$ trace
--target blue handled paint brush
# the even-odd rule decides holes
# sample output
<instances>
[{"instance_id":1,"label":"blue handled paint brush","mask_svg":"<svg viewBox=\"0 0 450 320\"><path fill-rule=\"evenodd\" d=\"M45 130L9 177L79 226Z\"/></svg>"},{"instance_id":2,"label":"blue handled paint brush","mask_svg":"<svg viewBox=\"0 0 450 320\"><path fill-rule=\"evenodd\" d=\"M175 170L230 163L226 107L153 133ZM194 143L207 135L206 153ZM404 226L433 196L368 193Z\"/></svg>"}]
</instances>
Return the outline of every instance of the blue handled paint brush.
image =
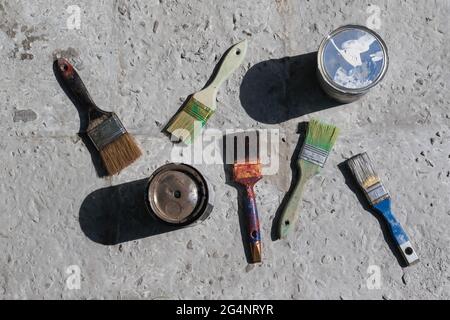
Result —
<instances>
[{"instance_id":1,"label":"blue handled paint brush","mask_svg":"<svg viewBox=\"0 0 450 320\"><path fill-rule=\"evenodd\" d=\"M374 169L367 153L362 153L350 158L347 162L348 166L360 187L363 191L369 203L378 213L382 215L385 220L388 224L392 235L407 264L411 265L420 261L410 242L409 238L399 222L391 210L391 198Z\"/></svg>"}]
</instances>

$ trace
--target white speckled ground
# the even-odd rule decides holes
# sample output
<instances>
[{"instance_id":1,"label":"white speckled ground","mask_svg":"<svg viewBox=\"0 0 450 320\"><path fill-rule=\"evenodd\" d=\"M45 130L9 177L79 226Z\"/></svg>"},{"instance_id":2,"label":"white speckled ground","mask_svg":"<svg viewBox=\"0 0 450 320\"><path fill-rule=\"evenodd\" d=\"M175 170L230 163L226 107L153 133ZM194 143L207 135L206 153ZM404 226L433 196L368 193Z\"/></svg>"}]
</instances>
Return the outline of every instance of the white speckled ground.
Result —
<instances>
[{"instance_id":1,"label":"white speckled ground","mask_svg":"<svg viewBox=\"0 0 450 320\"><path fill-rule=\"evenodd\" d=\"M86 298L154 298L369 299L450 298L449 248L450 206L450 160L449 25L450 5L448 1L296 1L292 0L236 1L139 1L0 1L0 164L0 297L17 299ZM264 263L259 266L247 266L239 227L237 189L225 183L223 165L198 165L214 186L216 197L215 209L204 225L165 233L148 221L141 203L142 182L124 184L146 178L159 166L171 160L171 142L159 131L188 95L202 88L224 50L244 37L250 41L246 61L219 92L217 113L209 120L208 128L280 128L280 167L278 175L266 177L257 186L264 245ZM390 65L384 81L360 101L338 107L323 96L314 79L314 54L326 33L346 23L365 24L371 13L366 12L369 3L380 7L380 33L389 47ZM77 135L79 124L78 112L56 82L52 69L53 57L62 55L72 60L98 105L116 112L144 150L143 158L112 179L98 178L89 151ZM337 125L343 131L323 172L309 184L296 231L287 241L271 241L272 220L290 184L289 161L298 139L297 124L314 116ZM368 150L393 197L394 210L415 245L422 262L403 269L385 239L379 223L349 186L338 164L362 150ZM369 290L366 284L368 266L377 264L381 271L381 289ZM67 30L68 5L81 7L81 30ZM77 264L81 271L81 289L68 290L66 269Z\"/></svg>"}]
</instances>

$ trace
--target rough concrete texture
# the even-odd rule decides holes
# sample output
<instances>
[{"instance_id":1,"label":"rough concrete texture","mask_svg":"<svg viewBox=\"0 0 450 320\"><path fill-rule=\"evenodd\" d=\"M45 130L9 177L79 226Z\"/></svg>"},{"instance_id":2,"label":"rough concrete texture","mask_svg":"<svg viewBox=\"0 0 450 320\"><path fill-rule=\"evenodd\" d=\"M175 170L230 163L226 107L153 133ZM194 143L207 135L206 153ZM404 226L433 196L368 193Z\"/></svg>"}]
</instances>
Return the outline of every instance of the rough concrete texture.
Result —
<instances>
[{"instance_id":1,"label":"rough concrete texture","mask_svg":"<svg viewBox=\"0 0 450 320\"><path fill-rule=\"evenodd\" d=\"M113 1L1 1L0 6L0 136L1 163L0 172L0 297L18 299L164 298L351 299L383 299L450 298L449 246L450 208L450 158L449 27L450 1L296 1L292 0L228 1L117 0ZM141 204L142 181L161 165L171 161L172 143L159 131L190 93L202 88L225 50L240 39L250 40L246 61L223 87L218 95L218 110L208 123L208 128L267 128L280 130L280 167L277 175L267 176L256 187L262 227L264 263L255 267L246 263L238 218L238 190L227 184L223 165L198 165L215 188L215 208L209 219L197 227L167 232L149 222ZM390 64L386 78L362 100L338 107L323 96L314 79L314 54L325 34L345 23L374 23L389 48ZM113 178L98 178L88 149L77 134L80 128L77 110L59 86L52 71L53 58L64 55L73 62L97 103L104 108L115 111L145 151L137 162ZM290 159L299 138L296 125L313 117L336 124L342 132L324 170L309 183L301 209L301 219L289 240L271 241L272 220L291 183ZM410 236L422 261L404 269L391 249L375 216L368 211L362 197L346 184L346 174L337 166L351 155L368 150L393 198L394 211ZM77 5L81 10L81 29L67 29L68 6ZM380 267L381 288L371 289L366 285L371 264ZM81 272L81 288L75 290L66 271L75 264ZM380 8L379 21L373 21L373 7L367 11L369 3Z\"/></svg>"}]
</instances>

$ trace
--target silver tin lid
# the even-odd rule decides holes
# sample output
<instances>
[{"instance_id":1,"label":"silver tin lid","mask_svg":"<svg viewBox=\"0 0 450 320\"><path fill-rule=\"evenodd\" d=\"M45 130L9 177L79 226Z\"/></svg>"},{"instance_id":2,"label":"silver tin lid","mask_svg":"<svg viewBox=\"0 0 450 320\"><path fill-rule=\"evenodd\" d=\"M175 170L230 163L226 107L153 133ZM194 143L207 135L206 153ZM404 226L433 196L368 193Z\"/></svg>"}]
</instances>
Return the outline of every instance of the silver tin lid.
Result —
<instances>
[{"instance_id":1,"label":"silver tin lid","mask_svg":"<svg viewBox=\"0 0 450 320\"><path fill-rule=\"evenodd\" d=\"M321 82L327 85L323 87L328 94L330 89L334 98L342 97L346 101L345 96L360 96L365 93L382 79L386 72L388 65L388 57L386 45L379 35L373 31L363 26L355 25L347 25L339 28L329 34L322 42L319 48L318 55L318 69Z\"/></svg>"},{"instance_id":2,"label":"silver tin lid","mask_svg":"<svg viewBox=\"0 0 450 320\"><path fill-rule=\"evenodd\" d=\"M171 163L158 168L151 176L148 183L146 195L146 202L149 212L158 220L164 223L175 226L185 226L205 220L209 215L213 209L213 205L210 200L211 188L205 178L201 175L199 171L189 165Z\"/></svg>"}]
</instances>

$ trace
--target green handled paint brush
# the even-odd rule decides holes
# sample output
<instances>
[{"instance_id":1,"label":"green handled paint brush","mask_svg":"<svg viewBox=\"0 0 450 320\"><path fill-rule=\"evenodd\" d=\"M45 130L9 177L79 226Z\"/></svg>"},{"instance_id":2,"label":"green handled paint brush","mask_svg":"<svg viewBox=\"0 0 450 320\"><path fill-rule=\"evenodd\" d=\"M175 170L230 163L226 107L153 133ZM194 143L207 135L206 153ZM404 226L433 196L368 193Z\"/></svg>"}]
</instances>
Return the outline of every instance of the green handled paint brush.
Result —
<instances>
[{"instance_id":1,"label":"green handled paint brush","mask_svg":"<svg viewBox=\"0 0 450 320\"><path fill-rule=\"evenodd\" d=\"M192 95L179 112L174 115L162 131L164 131L177 139L187 144L192 143L208 120L215 111L216 107L216 98L218 90L221 85L238 67L242 62L245 56L247 48L247 41L244 40L231 47L223 58L220 66L214 78L209 85L200 91Z\"/></svg>"},{"instance_id":2,"label":"green handled paint brush","mask_svg":"<svg viewBox=\"0 0 450 320\"><path fill-rule=\"evenodd\" d=\"M296 184L284 209L281 214L278 228L279 238L285 238L293 227L298 219L299 214L297 209L301 200L302 194L307 181L319 172L324 165L331 150L338 136L339 129L332 125L322 123L314 119L308 123L307 135L298 159L297 164L299 172L299 179Z\"/></svg>"}]
</instances>

